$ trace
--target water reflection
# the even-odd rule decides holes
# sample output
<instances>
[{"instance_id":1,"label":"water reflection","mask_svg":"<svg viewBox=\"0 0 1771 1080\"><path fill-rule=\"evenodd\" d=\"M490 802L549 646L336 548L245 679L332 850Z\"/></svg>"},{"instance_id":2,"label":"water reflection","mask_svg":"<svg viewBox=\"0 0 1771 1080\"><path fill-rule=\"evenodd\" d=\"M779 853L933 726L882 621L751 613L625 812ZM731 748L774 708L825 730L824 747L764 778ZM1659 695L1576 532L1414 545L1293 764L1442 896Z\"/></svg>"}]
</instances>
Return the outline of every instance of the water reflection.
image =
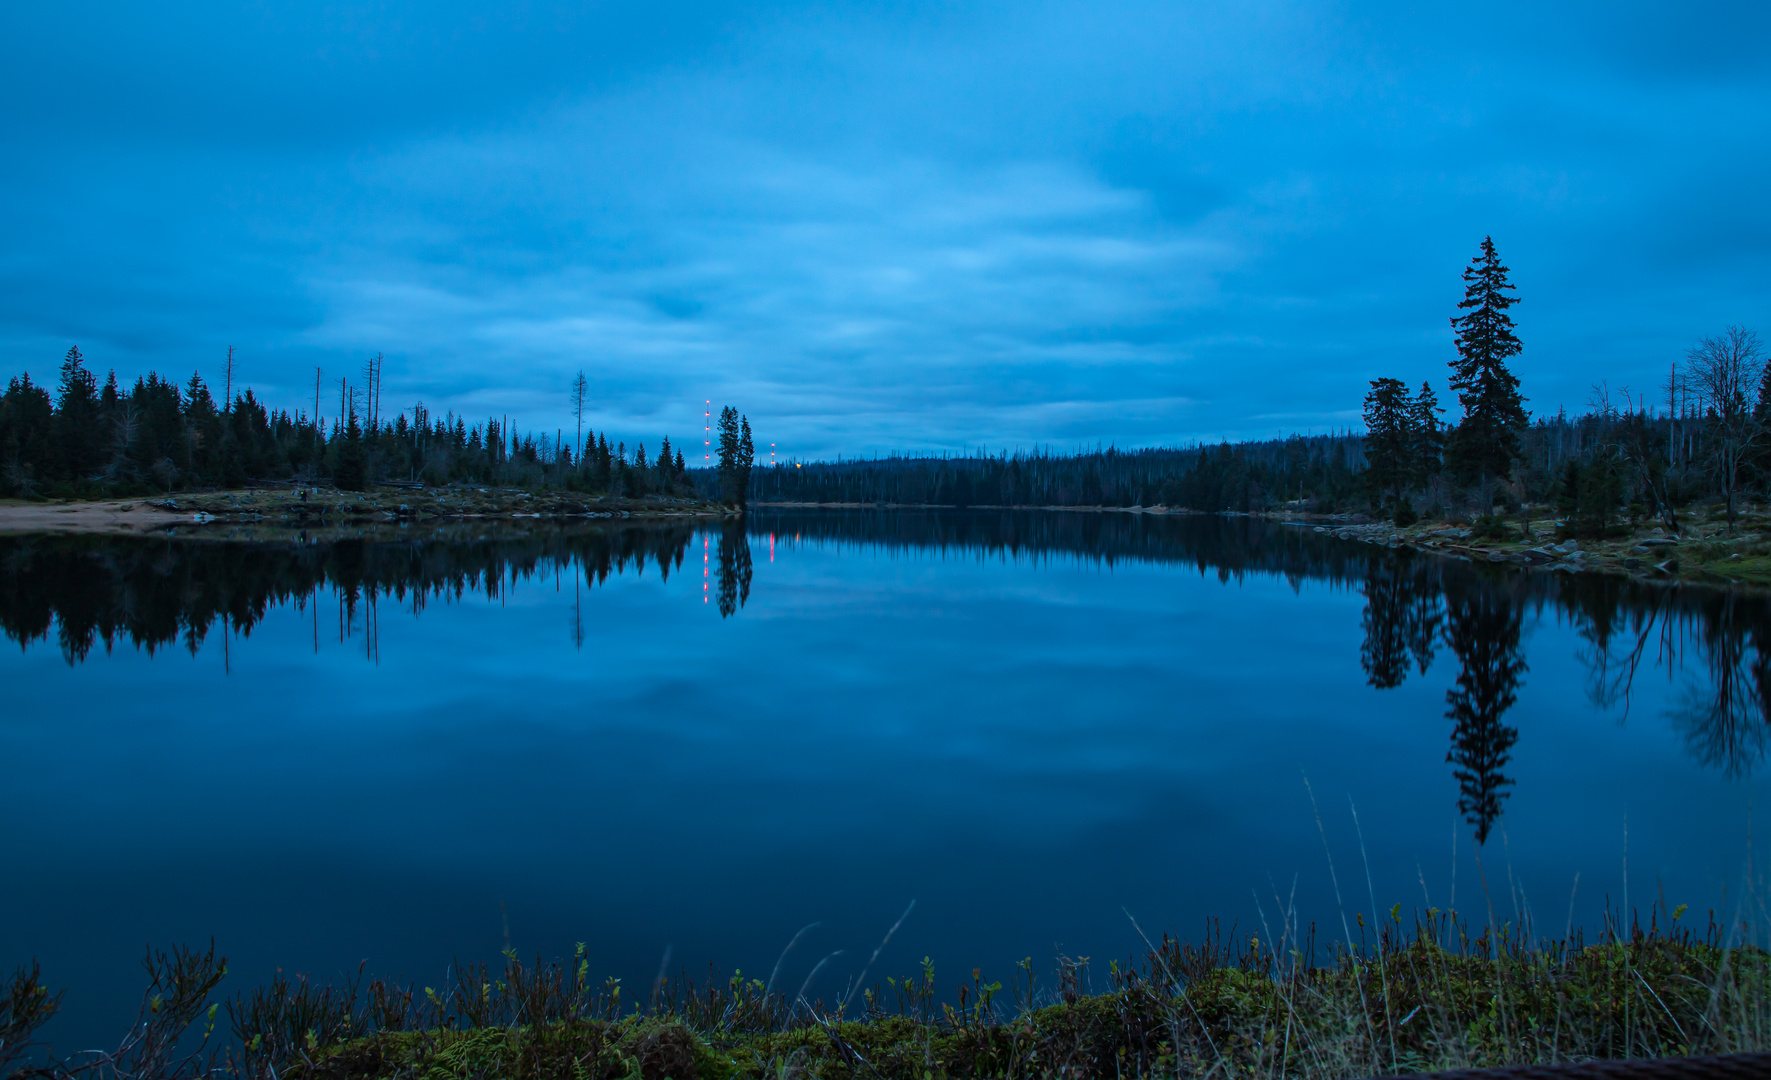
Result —
<instances>
[{"instance_id":1,"label":"water reflection","mask_svg":"<svg viewBox=\"0 0 1771 1080\"><path fill-rule=\"evenodd\" d=\"M1372 561L1364 582L1366 605L1362 617L1363 638L1360 657L1370 685L1382 690L1402 685L1412 662L1424 676L1434 660L1440 627L1444 618L1444 605L1437 577L1424 561L1381 559Z\"/></svg>"},{"instance_id":2,"label":"water reflection","mask_svg":"<svg viewBox=\"0 0 1771 1080\"><path fill-rule=\"evenodd\" d=\"M1771 748L1771 608L1765 597L1608 577L1531 573L1342 541L1301 528L1246 518L1026 512L854 512L767 511L708 525L517 527L311 542L296 538L247 544L195 538L0 537L0 631L24 648L53 638L70 665L124 640L151 653L178 644L195 654L216 627L245 636L276 606L311 612L316 649L322 633L321 591L336 595L339 638L357 640L368 659L377 657L379 606L390 603L418 614L430 602L476 596L497 599L535 579L572 583L569 636L583 646L585 606L611 574L655 572L667 581L698 538L703 546L706 593L722 619L740 615L752 598L754 543L768 543L770 558L791 558L795 546L862 547L941 558L998 559L1035 567L1061 559L1112 567L1124 561L1180 565L1226 584L1263 576L1353 592L1363 598L1357 657L1369 686L1391 692L1413 678L1443 679L1449 763L1458 807L1481 842L1501 819L1513 781L1506 771L1523 733L1508 721L1529 672L1524 641L1538 619L1566 620L1576 631L1590 702L1627 722L1637 680L1652 675L1677 686L1667 717L1695 760L1732 777L1752 772Z\"/></svg>"},{"instance_id":3,"label":"water reflection","mask_svg":"<svg viewBox=\"0 0 1771 1080\"><path fill-rule=\"evenodd\" d=\"M722 524L719 537L718 556L719 577L717 599L719 612L722 618L732 616L748 602L752 580L752 560L745 524L741 519L731 519Z\"/></svg>"},{"instance_id":4,"label":"water reflection","mask_svg":"<svg viewBox=\"0 0 1771 1080\"><path fill-rule=\"evenodd\" d=\"M373 656L378 607L387 602L419 614L430 602L474 594L498 600L526 581L546 579L558 585L563 574L591 589L625 570L644 575L649 562L664 580L681 564L694 531L693 527L514 531L494 536L435 535L408 539L233 543L208 540L79 536L0 536L0 632L23 647L54 637L69 665L81 662L102 642L107 653L121 640L151 653L179 644L194 655L217 627L247 637L273 608L288 605L312 614L319 639L319 591L330 590L338 599L340 638L362 633L366 653ZM574 636L582 641L582 624L575 621Z\"/></svg>"},{"instance_id":5,"label":"water reflection","mask_svg":"<svg viewBox=\"0 0 1771 1080\"><path fill-rule=\"evenodd\" d=\"M1505 592L1461 583L1447 591L1446 641L1460 664L1455 684L1446 694L1447 716L1453 724L1448 762L1455 766L1454 775L1459 785L1459 809L1474 829L1477 842L1484 844L1500 812L1505 788L1513 784L1502 771L1519 736L1518 729L1503 722L1504 715L1517 702L1517 691L1527 667L1521 652L1522 611Z\"/></svg>"},{"instance_id":6,"label":"water reflection","mask_svg":"<svg viewBox=\"0 0 1771 1080\"><path fill-rule=\"evenodd\" d=\"M1457 659L1457 674L1446 695L1451 744L1447 758L1459 787L1458 806L1482 843L1500 818L1511 781L1504 772L1521 732L1506 721L1528 669L1522 644L1528 612L1569 620L1584 645L1577 657L1585 668L1589 701L1627 721L1637 679L1648 669L1679 687L1667 719L1682 734L1693 758L1734 778L1750 773L1764 758L1771 734L1771 606L1764 596L1598 575L1524 574L1398 551L1372 553L1363 585L1361 664L1372 687L1397 688L1407 678L1411 661L1423 676L1432 663L1435 641L1442 641Z\"/></svg>"},{"instance_id":7,"label":"water reflection","mask_svg":"<svg viewBox=\"0 0 1771 1080\"><path fill-rule=\"evenodd\" d=\"M1589 695L1596 704L1628 710L1636 682L1645 661L1652 667L1688 670L1670 717L1696 760L1737 777L1751 772L1764 758L1771 733L1771 624L1762 598L1708 590L1685 596L1665 589L1631 604L1596 605L1581 633L1588 646L1582 657L1590 671Z\"/></svg>"}]
</instances>

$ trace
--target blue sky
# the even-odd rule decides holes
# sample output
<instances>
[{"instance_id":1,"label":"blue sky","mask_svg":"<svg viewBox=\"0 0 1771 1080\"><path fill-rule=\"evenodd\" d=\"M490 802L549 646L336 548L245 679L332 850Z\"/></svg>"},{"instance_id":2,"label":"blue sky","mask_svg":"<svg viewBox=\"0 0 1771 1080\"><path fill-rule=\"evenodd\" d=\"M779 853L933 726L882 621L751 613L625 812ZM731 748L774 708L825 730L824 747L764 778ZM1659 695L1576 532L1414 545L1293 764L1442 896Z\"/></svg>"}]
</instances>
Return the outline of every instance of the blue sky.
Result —
<instances>
[{"instance_id":1,"label":"blue sky","mask_svg":"<svg viewBox=\"0 0 1771 1080\"><path fill-rule=\"evenodd\" d=\"M10 4L1 9L0 369L49 378L69 343L128 378L151 369L218 380L227 345L239 348L242 376L275 405L311 404L315 366L333 380L385 352L385 406L510 415L535 429L568 423L567 382L581 367L593 382L595 426L631 441L694 437L704 399L737 404L782 452L803 455L1252 437L1354 424L1367 379L1388 374L1443 388L1461 267L1491 233L1520 285L1523 387L1534 411L1581 407L1596 379L1649 390L1696 337L1738 322L1770 332L1771 9L1761 5L1386 5L1303 3L461 4Z\"/></svg>"}]
</instances>

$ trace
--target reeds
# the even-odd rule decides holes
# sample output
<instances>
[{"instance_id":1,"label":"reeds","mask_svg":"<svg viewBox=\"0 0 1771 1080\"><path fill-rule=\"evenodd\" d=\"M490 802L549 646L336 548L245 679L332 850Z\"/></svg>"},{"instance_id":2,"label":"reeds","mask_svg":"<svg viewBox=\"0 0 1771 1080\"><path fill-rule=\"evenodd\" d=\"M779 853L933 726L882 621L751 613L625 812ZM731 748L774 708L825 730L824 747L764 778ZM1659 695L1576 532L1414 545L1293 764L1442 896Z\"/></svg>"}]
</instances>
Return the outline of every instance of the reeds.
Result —
<instances>
[{"instance_id":1,"label":"reeds","mask_svg":"<svg viewBox=\"0 0 1771 1080\"><path fill-rule=\"evenodd\" d=\"M1439 1069L1760 1050L1771 1046L1771 956L1712 919L1701 933L1654 915L1646 927L1609 918L1598 936L1535 940L1509 926L1475 933L1455 914L1428 909L1406 926L1397 908L1375 926L1359 915L1357 940L1318 949L1313 927L1273 942L1210 930L1197 944L1165 936L1136 961L1108 964L1104 988L1093 988L1087 959L1060 957L1051 987L1041 987L1031 959L1021 963L1007 993L974 969L949 995L929 962L908 977L889 977L829 1003L789 997L742 973L661 979L641 1001L615 980L591 981L582 945L570 963L527 964L508 951L502 969L460 964L442 987L402 987L358 975L334 987L283 977L224 1004L235 1043L223 1053L213 1048L217 1007L208 1001L226 967L212 950L151 955L142 1019L115 1052L32 1064L12 1076L153 1079L223 1074L255 1080L383 1080L510 1077L519 1080L634 1080L810 1077L927 1080L944 1077L1222 1076L1332 1078ZM17 973L0 1014L0 1066L30 1057L32 1032L57 1004L34 967Z\"/></svg>"}]
</instances>

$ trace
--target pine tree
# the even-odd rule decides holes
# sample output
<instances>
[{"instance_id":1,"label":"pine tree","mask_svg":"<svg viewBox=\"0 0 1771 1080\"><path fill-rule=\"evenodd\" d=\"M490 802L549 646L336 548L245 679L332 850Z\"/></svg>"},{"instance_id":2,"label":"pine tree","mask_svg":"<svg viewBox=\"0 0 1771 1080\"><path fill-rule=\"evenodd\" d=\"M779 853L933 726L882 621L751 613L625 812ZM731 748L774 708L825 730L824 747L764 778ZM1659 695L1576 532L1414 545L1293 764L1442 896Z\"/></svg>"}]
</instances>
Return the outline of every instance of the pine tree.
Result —
<instances>
[{"instance_id":1,"label":"pine tree","mask_svg":"<svg viewBox=\"0 0 1771 1080\"><path fill-rule=\"evenodd\" d=\"M1438 417L1443 411L1438 405L1437 398L1428 381L1423 381L1421 388L1415 397L1409 420L1412 442L1411 455L1411 484L1417 488L1425 486L1441 469L1444 443L1443 423Z\"/></svg>"},{"instance_id":2,"label":"pine tree","mask_svg":"<svg viewBox=\"0 0 1771 1080\"><path fill-rule=\"evenodd\" d=\"M1365 451L1368 464L1367 476L1374 502L1381 504L1400 497L1408 483L1411 473L1413 442L1411 424L1414 402L1401 379L1379 378L1370 382L1371 389L1364 401L1364 417L1368 430L1365 440Z\"/></svg>"},{"instance_id":3,"label":"pine tree","mask_svg":"<svg viewBox=\"0 0 1771 1080\"><path fill-rule=\"evenodd\" d=\"M48 456L54 419L52 402L46 389L33 383L27 373L11 379L4 395L0 395L0 491L26 498L33 497L42 478L42 467Z\"/></svg>"},{"instance_id":4,"label":"pine tree","mask_svg":"<svg viewBox=\"0 0 1771 1080\"><path fill-rule=\"evenodd\" d=\"M103 447L97 436L99 410L98 389L93 375L83 366L84 358L77 346L72 346L64 357L58 389L54 426L55 470L57 478L76 481L86 476L102 462Z\"/></svg>"},{"instance_id":5,"label":"pine tree","mask_svg":"<svg viewBox=\"0 0 1771 1080\"><path fill-rule=\"evenodd\" d=\"M735 408L727 406L722 409L718 423L718 450L717 471L720 485L722 500L732 506L739 506L743 496L739 460L741 450L739 417Z\"/></svg>"},{"instance_id":6,"label":"pine tree","mask_svg":"<svg viewBox=\"0 0 1771 1080\"><path fill-rule=\"evenodd\" d=\"M1519 298L1506 294L1517 289L1506 279L1510 269L1501 263L1490 237L1484 237L1480 252L1462 274L1467 290L1458 307L1468 313L1451 319L1459 356L1452 364L1451 387L1456 391L1465 416L1451 436L1447 448L1448 463L1461 482L1470 483L1482 478L1508 479L1520 447L1519 431L1528 423L1517 379L1506 363L1523 349L1507 311Z\"/></svg>"},{"instance_id":7,"label":"pine tree","mask_svg":"<svg viewBox=\"0 0 1771 1080\"><path fill-rule=\"evenodd\" d=\"M184 392L185 427L183 452L180 456L186 471L206 479L212 476L211 465L214 449L220 440L221 432L220 417L210 392L198 373L194 372Z\"/></svg>"},{"instance_id":8,"label":"pine tree","mask_svg":"<svg viewBox=\"0 0 1771 1080\"><path fill-rule=\"evenodd\" d=\"M347 410L347 425L339 441L333 482L339 489L349 491L363 491L367 485L366 454L362 430L354 400L349 403Z\"/></svg>"},{"instance_id":9,"label":"pine tree","mask_svg":"<svg viewBox=\"0 0 1771 1080\"><path fill-rule=\"evenodd\" d=\"M740 419L738 467L739 474L738 485L739 496L738 503L739 507L746 507L755 455L752 432L746 416Z\"/></svg>"}]
</instances>

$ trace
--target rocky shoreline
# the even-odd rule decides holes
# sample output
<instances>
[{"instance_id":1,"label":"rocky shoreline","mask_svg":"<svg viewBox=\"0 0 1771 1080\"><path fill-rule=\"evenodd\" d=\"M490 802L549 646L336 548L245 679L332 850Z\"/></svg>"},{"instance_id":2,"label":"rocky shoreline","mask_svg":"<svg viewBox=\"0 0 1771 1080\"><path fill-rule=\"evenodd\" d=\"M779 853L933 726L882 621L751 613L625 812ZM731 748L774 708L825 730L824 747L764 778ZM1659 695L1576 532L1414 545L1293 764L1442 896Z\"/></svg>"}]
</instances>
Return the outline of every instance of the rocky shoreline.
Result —
<instances>
[{"instance_id":1,"label":"rocky shoreline","mask_svg":"<svg viewBox=\"0 0 1771 1080\"><path fill-rule=\"evenodd\" d=\"M1717 521L1694 522L1683 536L1672 536L1657 528L1631 530L1628 535L1596 539L1555 539L1556 523L1548 519L1532 522L1533 536L1528 541L1515 523L1506 525L1518 538L1481 537L1472 526L1430 522L1403 527L1384 522L1288 515L1278 520L1338 538L1397 548L1410 548L1469 561L1509 564L1548 571L1610 573L1661 581L1687 580L1714 585L1771 587L1771 525L1757 516L1741 518L1732 530Z\"/></svg>"}]
</instances>

